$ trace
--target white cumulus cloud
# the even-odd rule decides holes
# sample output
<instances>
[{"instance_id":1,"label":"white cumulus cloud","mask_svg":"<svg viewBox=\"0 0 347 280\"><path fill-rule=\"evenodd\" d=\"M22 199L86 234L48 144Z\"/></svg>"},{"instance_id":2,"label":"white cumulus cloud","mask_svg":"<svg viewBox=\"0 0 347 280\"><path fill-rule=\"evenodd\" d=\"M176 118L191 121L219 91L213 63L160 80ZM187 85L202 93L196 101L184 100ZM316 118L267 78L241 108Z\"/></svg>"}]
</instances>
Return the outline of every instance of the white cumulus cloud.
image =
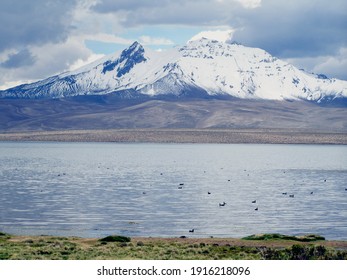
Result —
<instances>
[{"instance_id":1,"label":"white cumulus cloud","mask_svg":"<svg viewBox=\"0 0 347 280\"><path fill-rule=\"evenodd\" d=\"M206 38L208 39L215 40L223 42L230 42L232 39L232 37L234 30L228 29L230 30L217 30L203 31L199 33L192 37L189 41L193 41L198 40L202 38Z\"/></svg>"},{"instance_id":2,"label":"white cumulus cloud","mask_svg":"<svg viewBox=\"0 0 347 280\"><path fill-rule=\"evenodd\" d=\"M141 35L139 39L141 44L146 45L172 45L175 43L172 40L164 38L158 38L145 35L142 36Z\"/></svg>"},{"instance_id":3,"label":"white cumulus cloud","mask_svg":"<svg viewBox=\"0 0 347 280\"><path fill-rule=\"evenodd\" d=\"M240 3L243 7L252 9L255 8L259 7L261 4L261 0L217 0L215 1L219 3L230 2L235 2L235 1Z\"/></svg>"}]
</instances>

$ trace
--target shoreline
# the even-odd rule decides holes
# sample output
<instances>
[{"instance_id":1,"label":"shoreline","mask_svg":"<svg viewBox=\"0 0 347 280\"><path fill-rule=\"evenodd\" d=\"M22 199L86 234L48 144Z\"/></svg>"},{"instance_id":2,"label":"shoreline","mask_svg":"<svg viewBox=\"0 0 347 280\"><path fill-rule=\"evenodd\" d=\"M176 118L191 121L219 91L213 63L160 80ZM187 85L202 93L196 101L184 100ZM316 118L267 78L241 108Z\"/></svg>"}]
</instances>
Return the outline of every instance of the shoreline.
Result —
<instances>
[{"instance_id":1,"label":"shoreline","mask_svg":"<svg viewBox=\"0 0 347 280\"><path fill-rule=\"evenodd\" d=\"M108 129L106 130L66 130L48 131L0 132L0 141L39 141L70 142L103 142L126 143L187 143L234 144L324 144L347 145L347 132L314 132L299 130L263 129Z\"/></svg>"},{"instance_id":2,"label":"shoreline","mask_svg":"<svg viewBox=\"0 0 347 280\"><path fill-rule=\"evenodd\" d=\"M272 238L261 240L249 240L242 238L196 238L192 236L187 238L139 237L112 236L123 238L117 241L103 241L105 239L72 237L40 236L17 236L2 234L0 238L1 243L0 250L0 259L12 259L61 260L65 259L74 260L89 260L124 259L179 260L189 260L237 259L247 260L252 259L264 260L298 259L347 259L347 241L322 240L316 239L309 241L290 240L273 237L277 234L272 234Z\"/></svg>"}]
</instances>

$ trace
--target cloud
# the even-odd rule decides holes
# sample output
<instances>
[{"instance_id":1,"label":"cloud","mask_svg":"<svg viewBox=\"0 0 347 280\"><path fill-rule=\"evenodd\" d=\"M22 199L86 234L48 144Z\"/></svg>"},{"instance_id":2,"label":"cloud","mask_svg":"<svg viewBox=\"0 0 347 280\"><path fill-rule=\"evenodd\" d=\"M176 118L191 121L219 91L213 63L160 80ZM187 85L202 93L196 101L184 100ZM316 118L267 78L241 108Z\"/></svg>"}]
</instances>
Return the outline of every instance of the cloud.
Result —
<instances>
[{"instance_id":1,"label":"cloud","mask_svg":"<svg viewBox=\"0 0 347 280\"><path fill-rule=\"evenodd\" d=\"M0 69L0 86L3 90L7 85L11 86L25 82L31 82L40 79L46 78L55 74L70 70L78 65L83 65L91 61L91 59L96 58L90 50L86 48L83 42L79 37L72 37L64 42L56 44L57 43L50 43L40 46L31 47L30 55L35 58L35 63L24 65L16 67L9 67L5 68L2 62ZM7 60L7 64L11 63L14 64L15 58L10 55ZM21 64L22 62L18 59L17 63ZM21 55L27 51L24 51Z\"/></svg>"},{"instance_id":2,"label":"cloud","mask_svg":"<svg viewBox=\"0 0 347 280\"><path fill-rule=\"evenodd\" d=\"M103 33L98 33L96 34L89 34L81 37L81 40L89 40L102 42L107 43L122 44L127 45L132 43L134 41L127 39L111 34Z\"/></svg>"},{"instance_id":3,"label":"cloud","mask_svg":"<svg viewBox=\"0 0 347 280\"><path fill-rule=\"evenodd\" d=\"M341 46L347 46L347 36L342 35L347 31L347 2L344 0L335 0L328 3L324 0L309 1L263 0L259 8L245 10L239 15L238 22L230 21L231 25L237 23L237 29L234 35L234 39L247 45L262 48L279 57L297 57L331 55L337 53Z\"/></svg>"},{"instance_id":4,"label":"cloud","mask_svg":"<svg viewBox=\"0 0 347 280\"><path fill-rule=\"evenodd\" d=\"M257 6L261 0L202 0L198 1L190 0L178 0L174 1L166 0L139 1L131 0L100 0L91 8L95 13L109 14L113 14L117 17L121 16L123 26L130 27L159 24L170 25L206 26L213 25L223 25L235 14L241 9L246 9Z\"/></svg>"},{"instance_id":5,"label":"cloud","mask_svg":"<svg viewBox=\"0 0 347 280\"><path fill-rule=\"evenodd\" d=\"M340 79L347 80L347 71L346 73L347 66L347 48L341 48L335 56L323 56L313 57L293 58L287 59L288 62L311 73L324 74L328 75L328 77L332 78L336 78Z\"/></svg>"},{"instance_id":6,"label":"cloud","mask_svg":"<svg viewBox=\"0 0 347 280\"><path fill-rule=\"evenodd\" d=\"M156 8L162 6L166 6L171 2L168 0L154 0L148 1L128 0L103 0L96 2L92 7L93 10L100 13L107 13L121 11L133 11L140 10L144 8Z\"/></svg>"},{"instance_id":7,"label":"cloud","mask_svg":"<svg viewBox=\"0 0 347 280\"><path fill-rule=\"evenodd\" d=\"M347 80L347 48L341 48L338 53L337 56L331 57L333 56L326 57L323 59L321 63L318 63L314 65L313 72L316 73L330 73L327 75L331 75L331 77Z\"/></svg>"},{"instance_id":8,"label":"cloud","mask_svg":"<svg viewBox=\"0 0 347 280\"><path fill-rule=\"evenodd\" d=\"M235 0L238 2L244 7L247 8L256 8L260 6L262 0ZM216 0L216 1L221 3L223 2L227 2L229 1L230 2L234 0Z\"/></svg>"},{"instance_id":9,"label":"cloud","mask_svg":"<svg viewBox=\"0 0 347 280\"><path fill-rule=\"evenodd\" d=\"M77 0L68 1L60 0L32 0L28 1L16 0L2 0L0 7L0 18L1 22L0 27L0 52L7 49L16 48L22 49L28 47L28 45L41 45L50 42L58 43L67 39L69 33L73 27L71 24L71 12L74 8Z\"/></svg>"},{"instance_id":10,"label":"cloud","mask_svg":"<svg viewBox=\"0 0 347 280\"><path fill-rule=\"evenodd\" d=\"M68 70L71 71L77 70L78 69L86 65L94 62L104 57L104 55L102 54L92 54L85 59L79 59L72 64L70 66Z\"/></svg>"},{"instance_id":11,"label":"cloud","mask_svg":"<svg viewBox=\"0 0 347 280\"><path fill-rule=\"evenodd\" d=\"M140 36L139 40L141 44L146 45L172 45L175 43L169 39L164 38L160 38L143 35L144 36Z\"/></svg>"},{"instance_id":12,"label":"cloud","mask_svg":"<svg viewBox=\"0 0 347 280\"><path fill-rule=\"evenodd\" d=\"M87 61L92 54L90 50L85 47L84 42L81 37L75 35L78 33L76 24L80 23L78 20L82 19L92 2L86 5L88 1L95 1L93 0L32 0L28 1L16 0L1 0L0 5L0 86L2 89L25 82L30 82L63 72L67 70L78 61Z\"/></svg>"},{"instance_id":13,"label":"cloud","mask_svg":"<svg viewBox=\"0 0 347 280\"><path fill-rule=\"evenodd\" d=\"M347 20L347 1L343 0L324 1L280 0L153 0L149 1L123 0L1 0L0 5L0 85L13 85L13 81L28 81L45 78L89 62L96 57L86 45L110 45L109 49L120 48L124 45L130 45L135 39L145 45L150 45L160 48L174 44L185 42L195 33L206 30L213 33L202 33L197 36L225 38L229 34L223 32L232 30L232 39L249 46L263 48L273 55L292 62L297 66L333 77L346 78ZM102 47L98 52L96 47L92 48L97 53L102 52Z\"/></svg>"},{"instance_id":14,"label":"cloud","mask_svg":"<svg viewBox=\"0 0 347 280\"><path fill-rule=\"evenodd\" d=\"M227 26L231 29L235 30L234 39L239 42L249 46L260 47L281 58L330 55L337 53L340 47L347 45L347 36L343 36L347 29L347 0L335 0L328 3L324 0L307 1L297 0L288 1L284 0L203 0L199 1L187 0L170 1L166 0L140 1L130 0L100 0L90 8L96 13L114 15L114 20L119 19L119 24L125 28L162 25L175 26L198 26L206 30L212 29L218 26Z\"/></svg>"},{"instance_id":15,"label":"cloud","mask_svg":"<svg viewBox=\"0 0 347 280\"><path fill-rule=\"evenodd\" d=\"M34 64L36 59L27 48L16 53L12 54L9 55L7 59L4 62L0 63L0 67L5 68L10 68L8 69L14 68L18 68L26 66L30 66Z\"/></svg>"},{"instance_id":16,"label":"cloud","mask_svg":"<svg viewBox=\"0 0 347 280\"><path fill-rule=\"evenodd\" d=\"M207 31L203 31L199 33L192 37L189 41L193 41L198 40L202 38L206 38L208 39L215 40L223 42L227 42L232 41L232 37L234 30L232 30L228 29L230 30L221 30Z\"/></svg>"},{"instance_id":17,"label":"cloud","mask_svg":"<svg viewBox=\"0 0 347 280\"><path fill-rule=\"evenodd\" d=\"M153 0L149 1L127 0L100 0L95 3L91 8L95 11L99 13L111 13L121 11L126 11L134 13L134 12L148 10L166 10L166 14L171 12L167 8L177 7L181 7L183 12L192 14L196 13L202 9L194 10L184 11L184 7L187 6L203 7L208 6L213 10L219 6L235 6L235 4L239 4L245 8L253 9L260 6L262 0L202 0L198 1L192 0L178 0L174 1L168 0Z\"/></svg>"}]
</instances>

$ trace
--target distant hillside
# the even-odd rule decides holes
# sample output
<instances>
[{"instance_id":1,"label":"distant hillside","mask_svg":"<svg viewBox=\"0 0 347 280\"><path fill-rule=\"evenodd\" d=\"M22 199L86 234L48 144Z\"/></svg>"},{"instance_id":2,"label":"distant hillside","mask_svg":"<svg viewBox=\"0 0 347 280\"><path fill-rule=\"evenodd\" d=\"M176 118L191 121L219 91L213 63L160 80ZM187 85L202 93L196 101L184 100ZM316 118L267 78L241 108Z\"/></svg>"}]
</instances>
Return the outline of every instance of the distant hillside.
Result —
<instances>
[{"instance_id":1,"label":"distant hillside","mask_svg":"<svg viewBox=\"0 0 347 280\"><path fill-rule=\"evenodd\" d=\"M293 102L285 101L249 100L231 98L227 99L181 98L163 100L143 97L136 99L119 99L110 94L101 96L90 96L56 99L36 99L32 100L18 99L0 99L0 131L25 131L29 130L40 131L48 130L91 129L136 128L268 128L291 129L310 131L330 131L347 132L347 115L345 106L321 106L305 101L297 101Z\"/></svg>"}]
</instances>

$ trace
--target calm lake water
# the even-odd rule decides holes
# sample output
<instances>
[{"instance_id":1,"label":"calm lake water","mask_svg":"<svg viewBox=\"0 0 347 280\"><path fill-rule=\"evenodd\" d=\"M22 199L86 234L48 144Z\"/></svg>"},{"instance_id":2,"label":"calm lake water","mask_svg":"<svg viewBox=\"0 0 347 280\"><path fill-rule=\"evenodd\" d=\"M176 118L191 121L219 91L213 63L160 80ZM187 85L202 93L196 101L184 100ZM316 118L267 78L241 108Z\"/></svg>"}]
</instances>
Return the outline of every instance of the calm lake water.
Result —
<instances>
[{"instance_id":1,"label":"calm lake water","mask_svg":"<svg viewBox=\"0 0 347 280\"><path fill-rule=\"evenodd\" d=\"M25 143L1 142L0 150L0 231L14 234L98 237L114 234L130 236L153 236L241 237L257 233L307 234L313 233L322 235L329 239L347 239L347 150L347 146L321 145L296 145L152 144L78 143ZM218 205L226 201L225 207ZM194 227L195 233L189 233Z\"/></svg>"}]
</instances>

